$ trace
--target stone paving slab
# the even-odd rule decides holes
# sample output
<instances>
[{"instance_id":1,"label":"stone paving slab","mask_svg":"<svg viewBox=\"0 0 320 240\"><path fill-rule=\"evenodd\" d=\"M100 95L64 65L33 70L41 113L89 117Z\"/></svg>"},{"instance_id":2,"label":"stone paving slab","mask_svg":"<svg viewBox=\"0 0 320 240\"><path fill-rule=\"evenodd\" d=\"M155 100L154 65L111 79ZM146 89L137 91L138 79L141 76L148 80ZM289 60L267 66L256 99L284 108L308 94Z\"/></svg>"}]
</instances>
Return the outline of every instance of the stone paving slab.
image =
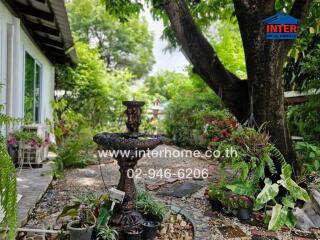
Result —
<instances>
[{"instance_id":1,"label":"stone paving slab","mask_svg":"<svg viewBox=\"0 0 320 240\"><path fill-rule=\"evenodd\" d=\"M180 198L184 197L189 196L197 192L202 186L203 185L198 183L192 182L186 182L182 183L178 183L176 184L170 188L160 192L159 193L160 196L170 196Z\"/></svg>"},{"instance_id":2,"label":"stone paving slab","mask_svg":"<svg viewBox=\"0 0 320 240\"><path fill-rule=\"evenodd\" d=\"M230 239L238 237L242 238L248 236L237 226L221 226L223 227L218 227L219 230L225 239Z\"/></svg>"},{"instance_id":3,"label":"stone paving slab","mask_svg":"<svg viewBox=\"0 0 320 240\"><path fill-rule=\"evenodd\" d=\"M29 214L34 208L36 204L42 197L44 193L45 193L53 178L52 175L52 168L50 164L43 164L43 168L32 169L28 168L20 170L18 170L17 175L17 188L18 194L22 195L21 199L18 204L18 208L17 221L18 226L22 226L26 224L28 219Z\"/></svg>"}]
</instances>

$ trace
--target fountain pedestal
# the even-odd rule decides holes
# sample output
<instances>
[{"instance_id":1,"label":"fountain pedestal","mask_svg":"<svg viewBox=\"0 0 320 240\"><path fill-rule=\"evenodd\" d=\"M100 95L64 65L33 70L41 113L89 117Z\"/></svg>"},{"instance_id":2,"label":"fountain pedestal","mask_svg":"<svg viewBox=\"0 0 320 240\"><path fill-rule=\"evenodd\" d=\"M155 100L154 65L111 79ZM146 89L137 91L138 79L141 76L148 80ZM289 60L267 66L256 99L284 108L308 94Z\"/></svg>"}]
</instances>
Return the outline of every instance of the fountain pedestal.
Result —
<instances>
[{"instance_id":1,"label":"fountain pedestal","mask_svg":"<svg viewBox=\"0 0 320 240\"><path fill-rule=\"evenodd\" d=\"M143 222L143 219L140 213L134 210L134 201L136 189L135 187L134 178L128 178L128 171L134 169L137 163L138 159L129 162L124 159L117 159L120 167L119 172L120 170L120 178L117 189L126 193L122 204L118 204L115 206L114 213L110 220L111 224L118 227L123 230L135 228L137 229L140 228Z\"/></svg>"},{"instance_id":2,"label":"fountain pedestal","mask_svg":"<svg viewBox=\"0 0 320 240\"><path fill-rule=\"evenodd\" d=\"M121 231L139 229L141 229L143 221L142 215L134 209L134 202L136 189L135 187L134 178L128 178L128 171L134 169L138 161L142 156L141 151L146 152L152 150L159 145L163 143L164 138L138 133L140 122L141 124L141 108L144 104L144 102L134 101L126 101L122 103L128 108L125 112L127 115L127 120L126 125L129 133L104 133L98 134L94 137L94 141L101 146L105 150L118 151L118 156L114 156L120 167L120 180L117 189L126 193L122 204L116 204L113 215L110 220L112 225L116 227ZM124 152L124 156L120 154Z\"/></svg>"}]
</instances>

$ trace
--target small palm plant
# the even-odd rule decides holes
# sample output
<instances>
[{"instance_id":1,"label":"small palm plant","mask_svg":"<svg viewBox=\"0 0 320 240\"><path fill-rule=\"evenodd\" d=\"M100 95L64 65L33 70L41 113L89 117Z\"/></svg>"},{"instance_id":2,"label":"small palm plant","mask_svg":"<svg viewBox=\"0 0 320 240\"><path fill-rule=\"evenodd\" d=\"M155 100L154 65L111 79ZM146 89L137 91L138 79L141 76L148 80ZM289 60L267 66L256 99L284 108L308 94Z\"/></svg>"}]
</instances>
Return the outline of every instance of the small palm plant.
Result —
<instances>
[{"instance_id":1,"label":"small palm plant","mask_svg":"<svg viewBox=\"0 0 320 240\"><path fill-rule=\"evenodd\" d=\"M117 240L119 236L117 231L115 229L111 228L108 226L104 227L99 229L98 237L104 240Z\"/></svg>"}]
</instances>

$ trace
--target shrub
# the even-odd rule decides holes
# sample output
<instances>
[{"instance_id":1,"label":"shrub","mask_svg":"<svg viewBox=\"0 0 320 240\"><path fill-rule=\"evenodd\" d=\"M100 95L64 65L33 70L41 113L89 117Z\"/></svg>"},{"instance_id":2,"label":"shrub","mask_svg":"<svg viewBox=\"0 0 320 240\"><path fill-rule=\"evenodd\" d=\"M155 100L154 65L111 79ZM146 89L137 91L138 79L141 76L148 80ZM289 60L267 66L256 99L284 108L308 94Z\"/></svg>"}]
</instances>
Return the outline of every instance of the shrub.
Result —
<instances>
[{"instance_id":1,"label":"shrub","mask_svg":"<svg viewBox=\"0 0 320 240\"><path fill-rule=\"evenodd\" d=\"M94 148L94 144L92 140L92 130L84 128L80 130L75 136L71 136L65 139L57 149L58 156L56 160L55 176L57 177L61 176L61 174L64 168L80 167L84 167L88 165L93 158L93 154L92 153Z\"/></svg>"},{"instance_id":2,"label":"shrub","mask_svg":"<svg viewBox=\"0 0 320 240\"><path fill-rule=\"evenodd\" d=\"M184 146L191 146L195 147L206 148L208 142L208 138L204 134L206 126L206 118L215 117L224 118L230 114L219 105L219 101L216 96L211 93L210 97L207 98L205 95L195 96L191 99L186 96L180 96L175 99L171 101L166 109L166 116L164 122L165 128L168 135L173 139L176 144Z\"/></svg>"},{"instance_id":3,"label":"shrub","mask_svg":"<svg viewBox=\"0 0 320 240\"><path fill-rule=\"evenodd\" d=\"M319 171L320 169L320 147L318 147L312 144L305 142L298 142L296 145L296 149L298 153L300 153L302 159L300 159L299 163L303 164L301 167L302 173L307 173L311 174Z\"/></svg>"},{"instance_id":4,"label":"shrub","mask_svg":"<svg viewBox=\"0 0 320 240\"><path fill-rule=\"evenodd\" d=\"M296 135L304 137L307 140L320 145L320 127L319 123L320 115L320 104L318 95L313 97L310 97L308 102L302 105L295 106L291 106L288 111L288 123L290 131L293 135Z\"/></svg>"}]
</instances>

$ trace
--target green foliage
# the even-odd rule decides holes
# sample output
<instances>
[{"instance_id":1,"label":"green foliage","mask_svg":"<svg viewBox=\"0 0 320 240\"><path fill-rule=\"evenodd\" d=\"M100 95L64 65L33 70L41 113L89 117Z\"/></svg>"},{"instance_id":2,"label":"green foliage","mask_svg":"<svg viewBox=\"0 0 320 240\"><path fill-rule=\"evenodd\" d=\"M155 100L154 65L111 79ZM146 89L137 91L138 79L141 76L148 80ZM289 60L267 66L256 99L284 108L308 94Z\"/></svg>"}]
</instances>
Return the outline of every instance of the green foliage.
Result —
<instances>
[{"instance_id":1,"label":"green foliage","mask_svg":"<svg viewBox=\"0 0 320 240\"><path fill-rule=\"evenodd\" d=\"M34 142L40 145L43 144L43 140L37 135L38 134L34 132L22 131L17 131L13 133L14 138L15 136L16 141L20 142L21 141L26 143L30 143Z\"/></svg>"},{"instance_id":2,"label":"green foliage","mask_svg":"<svg viewBox=\"0 0 320 240\"><path fill-rule=\"evenodd\" d=\"M217 23L218 29L219 39L215 40L213 37L213 46L219 57L219 58L225 67L241 79L247 79L245 60L244 51L241 38L240 31L238 25L231 24L226 21L221 21Z\"/></svg>"},{"instance_id":3,"label":"green foliage","mask_svg":"<svg viewBox=\"0 0 320 240\"><path fill-rule=\"evenodd\" d=\"M299 37L294 43L293 47L288 54L288 58L284 67L284 74L285 86L287 90L306 90L312 88L319 88L319 79L320 77L318 69L319 69L319 61L318 61L320 54L319 48L320 40L320 1L312 1L310 9L305 20L303 21L299 31ZM292 2L287 0L285 1L277 1L280 2L287 2L287 7L284 7L287 12Z\"/></svg>"},{"instance_id":4,"label":"green foliage","mask_svg":"<svg viewBox=\"0 0 320 240\"><path fill-rule=\"evenodd\" d=\"M244 127L239 127L227 130L227 134L223 134L226 132L226 126L220 122L212 121L212 125L218 126L222 127L214 132L219 134L212 137L208 147L214 151L217 150L225 156L221 161L221 172L223 172L226 166L230 167L236 174L239 174L239 178L234 180L225 187L238 195L245 195L254 198L258 190L259 182L265 178L265 170L268 169L271 174L275 174L276 170L275 165L272 159L274 146L269 141L269 136L264 131L259 132L252 128ZM235 150L236 154L225 154L231 149Z\"/></svg>"},{"instance_id":5,"label":"green foliage","mask_svg":"<svg viewBox=\"0 0 320 240\"><path fill-rule=\"evenodd\" d=\"M270 179L266 178L264 182L265 184L264 188L261 191L257 196L256 199L256 209L260 209L262 206L264 204L270 201L271 200L275 199L279 192L279 185L275 183L273 185Z\"/></svg>"},{"instance_id":6,"label":"green foliage","mask_svg":"<svg viewBox=\"0 0 320 240\"><path fill-rule=\"evenodd\" d=\"M314 35L308 42L305 50L298 50L294 48L291 51L285 67L284 70L284 75L285 85L287 90L300 90L305 91L311 89L320 89L320 75L318 70L320 65L318 60L320 56L320 33Z\"/></svg>"},{"instance_id":7,"label":"green foliage","mask_svg":"<svg viewBox=\"0 0 320 240\"><path fill-rule=\"evenodd\" d=\"M130 97L128 88L133 76L130 72L124 71L118 71L110 69L106 69L103 62L100 58L100 55L97 50L91 49L85 44L81 43L76 45L79 58L79 63L77 67L73 69L69 67L62 66L57 69L57 83L56 88L61 93L61 97L56 98L56 103L62 100L66 101L59 106L56 115L59 122L63 117L64 112L73 111L77 113L77 115L81 114L82 118L90 127L95 128L102 126L108 128L113 128L121 125L120 118L123 114L122 101Z\"/></svg>"},{"instance_id":8,"label":"green foliage","mask_svg":"<svg viewBox=\"0 0 320 240\"><path fill-rule=\"evenodd\" d=\"M56 150L58 155L56 159L55 176L58 177L62 176L63 169L67 168L78 167L84 167L88 165L92 160L92 152L94 148L94 144L92 140L92 133L90 128L82 128L74 135L66 138L60 143L60 147Z\"/></svg>"},{"instance_id":9,"label":"green foliage","mask_svg":"<svg viewBox=\"0 0 320 240\"><path fill-rule=\"evenodd\" d=\"M242 208L251 209L253 205L252 199L246 196L240 196L238 200L238 204L239 208Z\"/></svg>"},{"instance_id":10,"label":"green foliage","mask_svg":"<svg viewBox=\"0 0 320 240\"><path fill-rule=\"evenodd\" d=\"M4 219L0 220L0 226L9 227L10 228L7 234L7 239L11 240L15 239L16 225L17 203L16 181L15 168L13 164L12 160L8 154L7 149L5 138L3 136L0 132L0 157L1 161L0 172L0 211L2 211L4 215ZM13 119L9 117L2 113L3 105L0 105L0 128L13 122ZM5 220L2 224L1 220Z\"/></svg>"},{"instance_id":11,"label":"green foliage","mask_svg":"<svg viewBox=\"0 0 320 240\"><path fill-rule=\"evenodd\" d=\"M248 179L249 180L232 181L232 183L231 184L227 184L226 187L228 189L234 193L235 193L238 195L251 196L249 197L254 196L254 195L256 191L257 190L255 185Z\"/></svg>"},{"instance_id":12,"label":"green foliage","mask_svg":"<svg viewBox=\"0 0 320 240\"><path fill-rule=\"evenodd\" d=\"M136 193L136 195L135 204L136 208L142 211L146 214L148 214L149 213L159 217L162 218L165 216L166 210L165 206L152 198L152 197L148 192L144 190L141 190Z\"/></svg>"},{"instance_id":13,"label":"green foliage","mask_svg":"<svg viewBox=\"0 0 320 240\"><path fill-rule=\"evenodd\" d=\"M72 205L68 205L64 207L63 211L61 213L58 217L58 219L68 216L72 218L78 217L80 223L80 227L84 227L91 226L96 223L96 226L99 230L105 228L112 214L111 208L112 204L107 194L98 195L92 194L87 195L83 196L76 200Z\"/></svg>"},{"instance_id":14,"label":"green foliage","mask_svg":"<svg viewBox=\"0 0 320 240\"><path fill-rule=\"evenodd\" d=\"M318 147L312 144L305 142L299 142L296 144L296 148L297 152L301 154L302 158L300 161L301 162L302 162L304 166L302 167L306 168L307 172L311 174L319 171L320 169L320 147Z\"/></svg>"},{"instance_id":15,"label":"green foliage","mask_svg":"<svg viewBox=\"0 0 320 240\"><path fill-rule=\"evenodd\" d=\"M255 205L255 209L260 209L264 207L266 208L269 201L273 201L275 204L272 209L272 215L268 227L269 230L277 231L281 229L285 225L291 229L296 225L297 221L294 216L292 211L295 205L295 201L299 199L306 202L310 201L310 198L306 190L298 186L291 178L292 172L292 167L288 164L284 164L282 167L281 179L272 184L271 180L265 178L265 186L261 191L256 198ZM279 187L280 185L285 188L288 192L286 196L281 198L281 203L277 202L276 198L279 192Z\"/></svg>"},{"instance_id":16,"label":"green foliage","mask_svg":"<svg viewBox=\"0 0 320 240\"><path fill-rule=\"evenodd\" d=\"M221 184L215 184L209 183L208 190L209 188L209 190L208 194L211 199L217 199L221 201L225 197L225 193L226 189L224 185L220 183Z\"/></svg>"},{"instance_id":17,"label":"green foliage","mask_svg":"<svg viewBox=\"0 0 320 240\"><path fill-rule=\"evenodd\" d=\"M124 0L119 1L117 0L103 0L106 4L106 8L109 13L123 21L127 21L130 17L140 13L143 9L143 3L146 2L151 9L152 14L155 19L161 19L164 25L164 29L162 38L166 39L170 43L167 49L170 50L177 47L177 43L175 35L170 27L170 23L167 15L163 12L162 6L163 0L149 0L145 1L139 0L132 0L128 1ZM218 20L222 20L229 21L235 23L236 21L234 10L234 6L232 0L217 0L199 1L187 0L186 2L191 12L191 13L199 27L206 32L211 26L213 21Z\"/></svg>"},{"instance_id":18,"label":"green foliage","mask_svg":"<svg viewBox=\"0 0 320 240\"><path fill-rule=\"evenodd\" d=\"M239 208L252 208L253 204L253 202L250 196L251 194L252 188L248 183L245 187L244 184L238 185L234 184L234 185L225 184L225 182L221 180L219 184L209 184L209 192L208 192L210 199L213 199L218 200L222 203L224 207L226 212L236 214L235 210ZM244 188L249 187L251 190L246 189ZM235 188L240 187L237 189Z\"/></svg>"},{"instance_id":19,"label":"green foliage","mask_svg":"<svg viewBox=\"0 0 320 240\"><path fill-rule=\"evenodd\" d=\"M164 126L167 133L177 144L204 148L207 144L207 139L202 136L205 129L205 118L213 116L226 116L230 114L225 110L218 97L195 75L192 75L188 78L177 78L167 86L167 90L171 98L165 109L166 113L164 121Z\"/></svg>"},{"instance_id":20,"label":"green foliage","mask_svg":"<svg viewBox=\"0 0 320 240\"><path fill-rule=\"evenodd\" d=\"M319 123L320 115L320 107L319 96L312 96L314 97L309 97L309 101L301 105L291 106L288 111L288 123L290 131L293 135L300 136L304 137L307 141L315 143L320 143L320 127Z\"/></svg>"},{"instance_id":21,"label":"green foliage","mask_svg":"<svg viewBox=\"0 0 320 240\"><path fill-rule=\"evenodd\" d=\"M223 202L227 212L233 213L235 209L244 205L244 202L239 200L244 197L249 197L254 200L255 210L265 209L269 208L270 201L273 204L271 220L266 218L269 230L277 231L285 225L292 229L295 226L297 221L292 213L295 203L298 199L306 202L310 200L308 193L303 189L291 178L292 174L292 170L291 165L287 164L282 154L269 141L269 136L263 131L263 127L260 128L260 132L248 127L239 126L228 130L228 134L223 137L219 135L213 138L209 146L214 150L218 150L223 153L228 149L232 148L237 151L237 154L220 159L221 172L223 172L226 166L232 169L237 178L232 180L226 184L223 180L221 186L213 188L209 185L209 196L217 196L221 202ZM277 173L273 159L277 161L281 166L281 173L280 178L276 183L272 183L272 181L265 176L265 170L267 169L273 174ZM287 195L281 198L281 202L277 199L280 186L287 190ZM216 126L222 127L214 132L219 133L219 130L226 129L226 125L216 121L211 122ZM265 184L262 190L259 186L263 179Z\"/></svg>"},{"instance_id":22,"label":"green foliage","mask_svg":"<svg viewBox=\"0 0 320 240\"><path fill-rule=\"evenodd\" d=\"M135 75L135 77L139 78L147 74L151 69L154 62L154 58L152 53L153 43L153 36L149 33L147 24L145 19L134 16L130 17L127 22L122 22L106 12L106 9L100 0L73 0L67 5L72 29L77 39L83 41L92 45L96 45L107 67L109 68L125 70L127 69ZM114 7L119 6L120 2L126 2L124 1L116 1ZM126 4L124 3L120 5L125 8Z\"/></svg>"},{"instance_id":23,"label":"green foliage","mask_svg":"<svg viewBox=\"0 0 320 240\"><path fill-rule=\"evenodd\" d=\"M144 84L148 91L148 94L155 97L155 98L158 97L162 100L170 100L179 90L180 89L176 90L172 88L178 83L182 85L183 83L188 81L188 80L185 74L168 71L163 71L156 74L157 75L150 76L146 78Z\"/></svg>"},{"instance_id":24,"label":"green foliage","mask_svg":"<svg viewBox=\"0 0 320 240\"><path fill-rule=\"evenodd\" d=\"M116 240L118 239L118 235L119 235L117 231L116 230L116 229L108 227L110 226L105 226L107 227L101 228L100 227L98 235L101 239L106 240Z\"/></svg>"}]
</instances>

